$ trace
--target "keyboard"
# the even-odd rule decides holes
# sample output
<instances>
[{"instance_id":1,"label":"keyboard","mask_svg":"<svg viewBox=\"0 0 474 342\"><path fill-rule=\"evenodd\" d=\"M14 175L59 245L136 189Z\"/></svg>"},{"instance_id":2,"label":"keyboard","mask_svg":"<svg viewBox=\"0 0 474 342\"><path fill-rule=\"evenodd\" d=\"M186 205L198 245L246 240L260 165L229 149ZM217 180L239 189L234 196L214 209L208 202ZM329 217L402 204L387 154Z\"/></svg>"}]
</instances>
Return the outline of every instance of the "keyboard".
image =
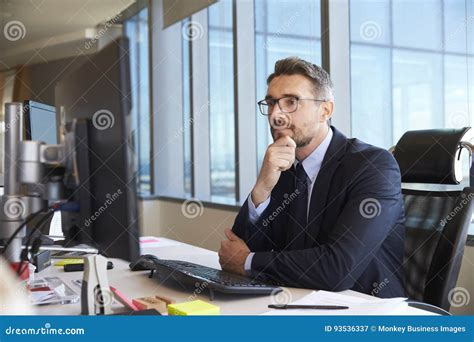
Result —
<instances>
[{"instance_id":1,"label":"keyboard","mask_svg":"<svg viewBox=\"0 0 474 342\"><path fill-rule=\"evenodd\" d=\"M185 261L160 259L151 255L146 255L141 257L137 262L130 264L131 269L140 270L147 269L156 271L162 277L167 278L171 278L180 283L194 286L192 287L203 289L210 289L211 300L213 296L213 291L232 294L252 294L259 295L274 294L283 290L276 286L255 280L251 278L219 270Z\"/></svg>"}]
</instances>

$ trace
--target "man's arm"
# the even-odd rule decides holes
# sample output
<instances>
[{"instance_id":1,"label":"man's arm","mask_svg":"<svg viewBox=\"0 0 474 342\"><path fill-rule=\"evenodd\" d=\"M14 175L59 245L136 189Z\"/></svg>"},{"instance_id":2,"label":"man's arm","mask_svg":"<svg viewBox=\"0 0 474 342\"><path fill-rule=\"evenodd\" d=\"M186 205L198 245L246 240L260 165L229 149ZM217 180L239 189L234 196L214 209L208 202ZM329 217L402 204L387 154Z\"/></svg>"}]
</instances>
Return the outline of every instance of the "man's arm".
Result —
<instances>
[{"instance_id":1,"label":"man's arm","mask_svg":"<svg viewBox=\"0 0 474 342\"><path fill-rule=\"evenodd\" d=\"M292 166L295 159L295 152L296 144L289 136L283 136L268 147L257 181L249 197L241 208L232 228L233 232L239 237L246 242L251 251L272 250L275 246L268 235L268 231L271 230L271 222L266 220L262 220L266 213L271 212L270 198L273 190L280 178L282 172L287 170Z\"/></svg>"},{"instance_id":2,"label":"man's arm","mask_svg":"<svg viewBox=\"0 0 474 342\"><path fill-rule=\"evenodd\" d=\"M262 214L268 206L270 202L270 196L263 202L260 205L256 206L253 202L250 194L247 199L249 214L249 219L252 224L256 222L261 216Z\"/></svg>"},{"instance_id":3,"label":"man's arm","mask_svg":"<svg viewBox=\"0 0 474 342\"><path fill-rule=\"evenodd\" d=\"M265 273L286 285L293 286L315 288L336 291L352 288L355 282L366 268L375 253L393 228L398 218L402 207L401 194L400 172L395 160L388 152L377 152L379 155L372 160L360 174L348 190L348 200L341 213L334 228L331 232L329 238L329 243L314 248L282 252L264 251L255 253L252 260L252 271ZM375 215L367 215L365 211L367 205L372 205L379 212Z\"/></svg>"},{"instance_id":4,"label":"man's arm","mask_svg":"<svg viewBox=\"0 0 474 342\"><path fill-rule=\"evenodd\" d=\"M253 256L252 252L259 251L272 250L276 246L270 237L271 229L271 222L267 222L265 213L271 212L271 201L269 199L274 188L278 182L283 171L288 170L292 165L295 159L295 155L296 143L289 136L283 136L268 147L265 156L264 161L255 185L250 196L242 207L234 223L233 231L226 231L226 237L229 239L221 242L221 247L219 250L219 261L223 269L229 271L242 274L249 270L249 265ZM251 211L263 204L265 207L261 216Z\"/></svg>"},{"instance_id":5,"label":"man's arm","mask_svg":"<svg viewBox=\"0 0 474 342\"><path fill-rule=\"evenodd\" d=\"M245 241L247 245L252 252L270 250L274 248L274 244L269 237L271 231L272 223L263 220L262 218L266 217L266 213L269 209L271 207L269 198L268 203L263 211L260 215L251 215L250 211L251 204L249 204L250 198L245 202L242 206L235 220L232 230L238 237Z\"/></svg>"}]
</instances>

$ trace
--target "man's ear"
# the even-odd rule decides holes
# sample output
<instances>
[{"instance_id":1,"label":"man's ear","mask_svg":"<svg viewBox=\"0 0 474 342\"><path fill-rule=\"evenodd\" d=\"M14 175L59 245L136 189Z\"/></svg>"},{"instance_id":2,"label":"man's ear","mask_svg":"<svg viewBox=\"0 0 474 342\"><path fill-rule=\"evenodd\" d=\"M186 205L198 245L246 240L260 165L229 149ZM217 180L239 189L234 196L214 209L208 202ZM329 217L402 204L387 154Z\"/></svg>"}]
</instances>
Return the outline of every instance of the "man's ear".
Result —
<instances>
[{"instance_id":1,"label":"man's ear","mask_svg":"<svg viewBox=\"0 0 474 342\"><path fill-rule=\"evenodd\" d=\"M321 110L319 120L320 118L320 122L327 122L332 116L334 108L334 102L332 101L326 101L321 103Z\"/></svg>"}]
</instances>

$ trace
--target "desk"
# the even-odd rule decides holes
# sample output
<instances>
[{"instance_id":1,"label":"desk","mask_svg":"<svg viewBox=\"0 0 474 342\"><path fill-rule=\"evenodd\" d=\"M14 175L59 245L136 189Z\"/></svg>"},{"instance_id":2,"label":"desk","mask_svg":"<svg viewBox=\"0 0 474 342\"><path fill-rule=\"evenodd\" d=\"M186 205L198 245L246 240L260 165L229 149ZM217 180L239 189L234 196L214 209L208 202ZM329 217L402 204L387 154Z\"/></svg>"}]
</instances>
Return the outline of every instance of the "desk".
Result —
<instances>
[{"instance_id":1,"label":"desk","mask_svg":"<svg viewBox=\"0 0 474 342\"><path fill-rule=\"evenodd\" d=\"M152 295L163 295L174 299L178 302L197 299L209 301L207 291L197 294L191 289L181 289L177 284L160 284L160 280L148 278L149 271L130 272L129 263L118 259L111 259L114 264L114 269L108 271L109 285L117 288L130 299ZM164 259L179 259L220 269L217 253L212 251L164 238L159 238L160 242L155 247L142 247L142 254L153 254ZM257 315L270 310L266 307L270 302L270 296L250 296L228 295L217 293L215 299L212 303L220 307L222 315ZM60 305L48 305L36 307L36 315L80 315L80 303ZM61 267L51 266L35 276L39 278L51 276L59 277L79 294L79 289L72 284L72 280L82 279L82 272L65 273ZM308 294L312 290L293 288L287 288L292 300L296 300ZM432 315L432 313L414 308L408 307L401 315ZM374 298L363 293L347 290L342 293L356 296ZM119 312L124 310L122 304L114 304L112 310Z\"/></svg>"}]
</instances>

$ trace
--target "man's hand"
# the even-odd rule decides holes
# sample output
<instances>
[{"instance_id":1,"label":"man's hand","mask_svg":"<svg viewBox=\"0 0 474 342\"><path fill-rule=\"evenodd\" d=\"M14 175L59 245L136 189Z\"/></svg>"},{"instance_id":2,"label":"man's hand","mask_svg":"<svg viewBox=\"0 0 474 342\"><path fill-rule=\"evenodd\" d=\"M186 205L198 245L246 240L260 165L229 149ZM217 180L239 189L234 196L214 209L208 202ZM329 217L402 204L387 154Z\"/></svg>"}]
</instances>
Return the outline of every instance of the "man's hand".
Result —
<instances>
[{"instance_id":1,"label":"man's hand","mask_svg":"<svg viewBox=\"0 0 474 342\"><path fill-rule=\"evenodd\" d=\"M223 270L238 274L245 275L244 265L247 257L250 253L250 251L245 242L236 235L229 229L225 229L225 234L228 239L221 242L221 246L218 253L219 257L219 262Z\"/></svg>"},{"instance_id":2,"label":"man's hand","mask_svg":"<svg viewBox=\"0 0 474 342\"><path fill-rule=\"evenodd\" d=\"M270 196L271 192L279 179L282 171L288 170L293 164L295 160L295 156L296 144L294 140L288 136L283 136L270 145L267 149L261 169L256 183L251 194L252 202L257 206L266 200Z\"/></svg>"}]
</instances>

